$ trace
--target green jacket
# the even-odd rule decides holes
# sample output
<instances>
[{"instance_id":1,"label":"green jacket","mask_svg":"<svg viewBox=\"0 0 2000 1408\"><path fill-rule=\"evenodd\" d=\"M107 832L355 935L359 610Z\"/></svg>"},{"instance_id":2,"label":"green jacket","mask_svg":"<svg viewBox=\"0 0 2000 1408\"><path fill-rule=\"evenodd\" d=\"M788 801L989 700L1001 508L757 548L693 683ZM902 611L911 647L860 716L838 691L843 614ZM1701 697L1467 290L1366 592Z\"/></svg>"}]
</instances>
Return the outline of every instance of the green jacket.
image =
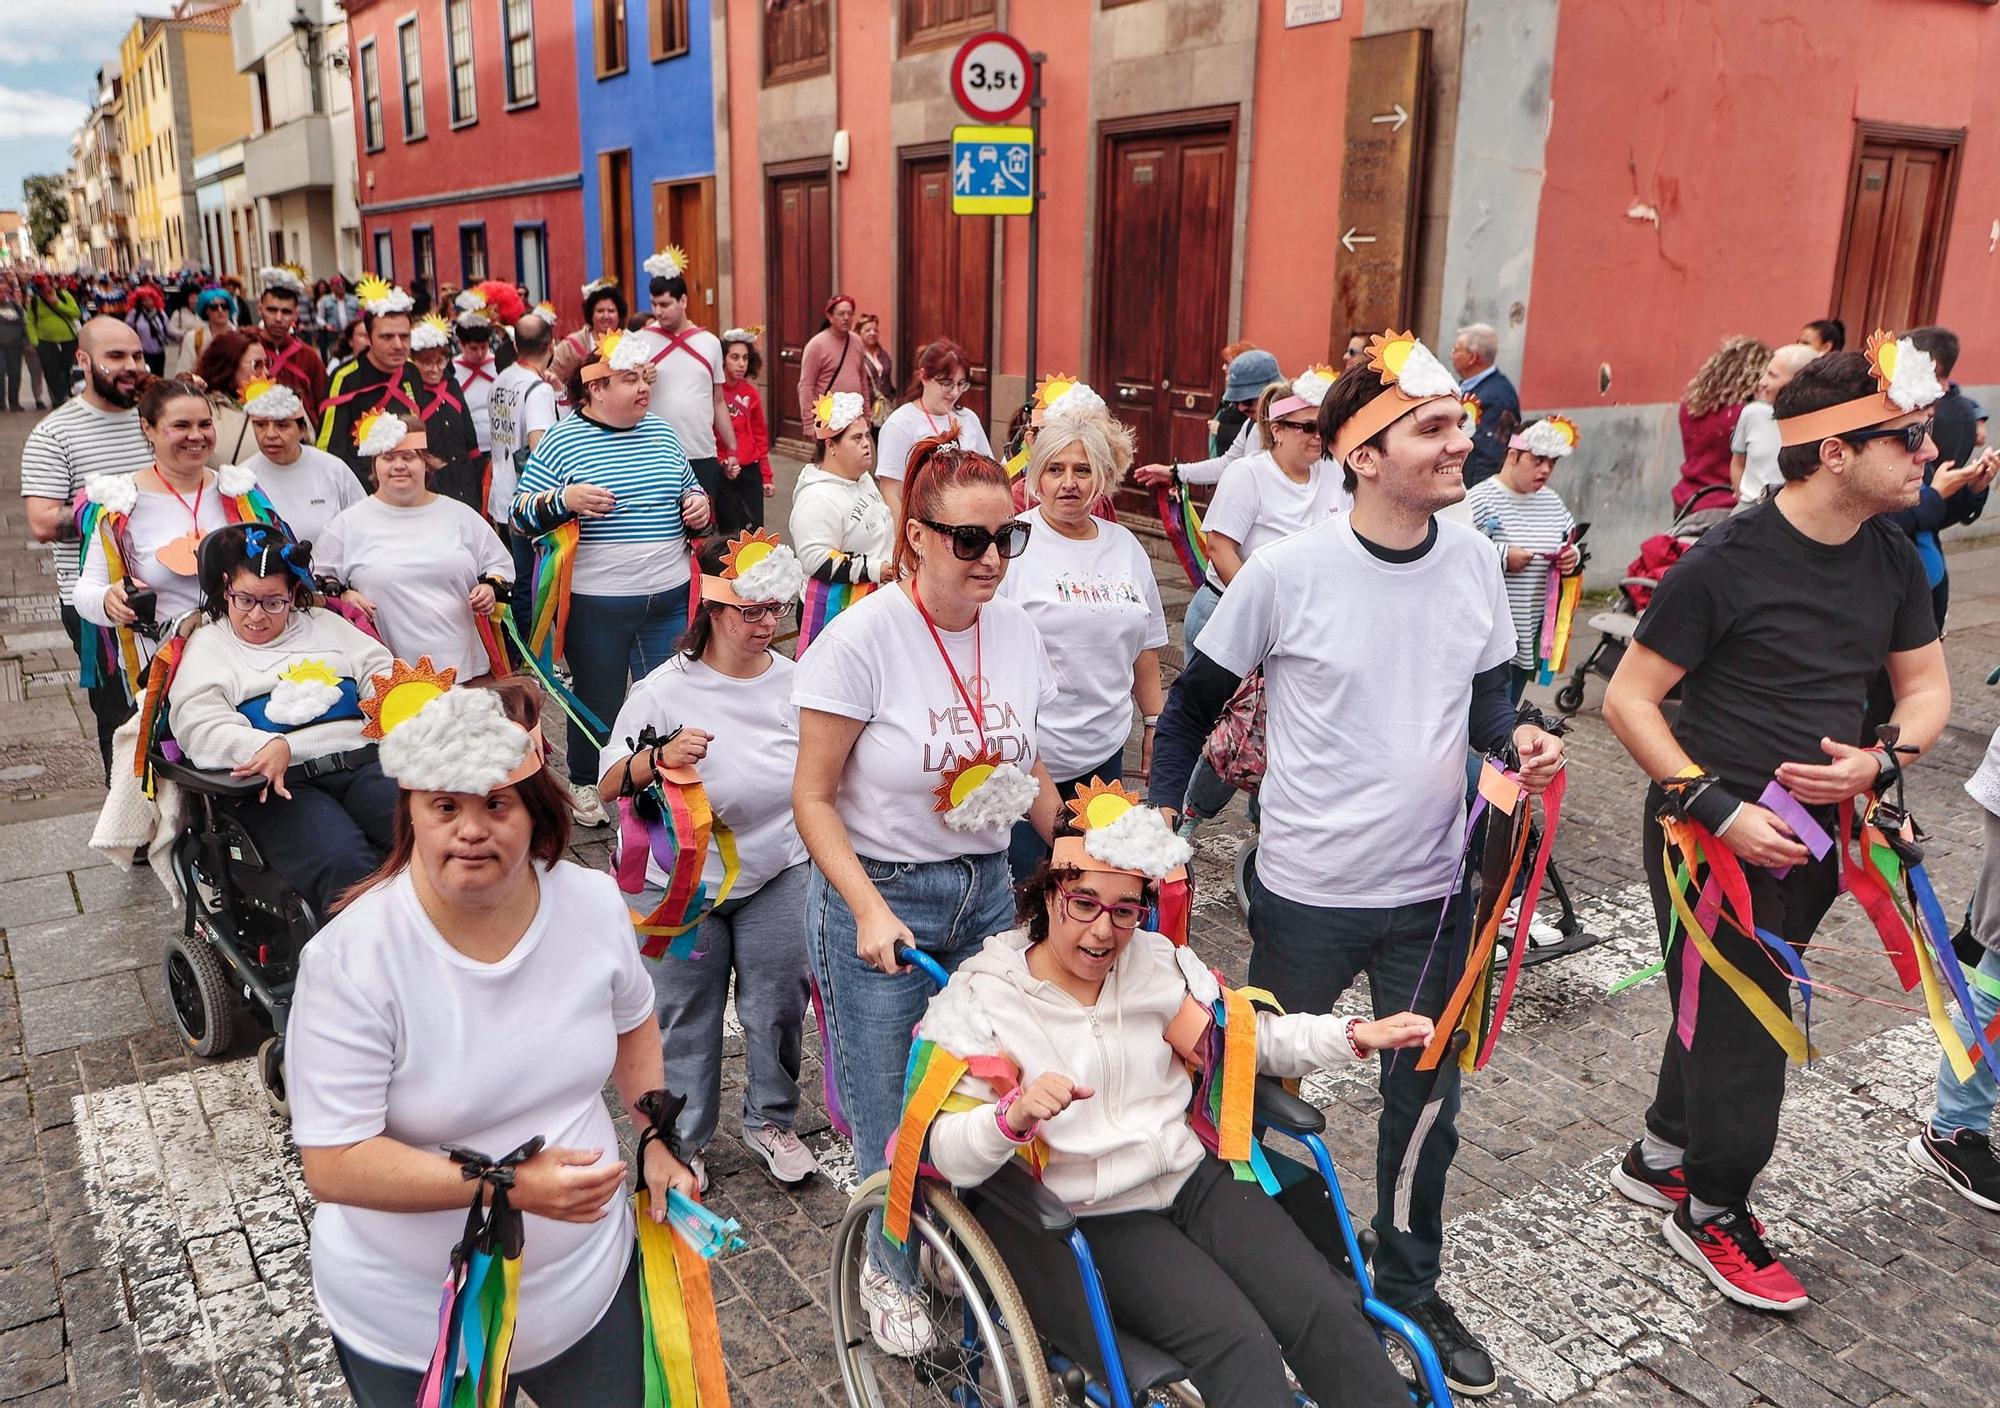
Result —
<instances>
[{"instance_id":1,"label":"green jacket","mask_svg":"<svg viewBox=\"0 0 2000 1408\"><path fill-rule=\"evenodd\" d=\"M42 341L67 342L76 341L81 312L75 297L68 292L59 290L49 299L29 289L23 297L27 311L28 341L37 347Z\"/></svg>"}]
</instances>

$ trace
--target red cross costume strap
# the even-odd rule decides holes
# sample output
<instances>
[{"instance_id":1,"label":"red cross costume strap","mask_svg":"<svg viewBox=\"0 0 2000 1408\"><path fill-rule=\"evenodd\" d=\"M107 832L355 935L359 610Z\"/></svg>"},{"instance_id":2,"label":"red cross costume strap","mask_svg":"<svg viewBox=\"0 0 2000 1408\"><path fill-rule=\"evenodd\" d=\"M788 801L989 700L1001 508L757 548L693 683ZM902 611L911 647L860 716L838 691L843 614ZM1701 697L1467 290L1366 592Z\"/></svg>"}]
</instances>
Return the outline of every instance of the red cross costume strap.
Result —
<instances>
[{"instance_id":1,"label":"red cross costume strap","mask_svg":"<svg viewBox=\"0 0 2000 1408\"><path fill-rule=\"evenodd\" d=\"M288 370L296 371L303 375L305 369L293 366L294 360L305 347L303 341L293 335L282 347L266 344L270 359L266 374L269 379L277 380Z\"/></svg>"},{"instance_id":2,"label":"red cross costume strap","mask_svg":"<svg viewBox=\"0 0 2000 1408\"><path fill-rule=\"evenodd\" d=\"M489 369L493 365L490 360L475 362L469 362L463 359L455 359L454 366L466 373L469 379L468 383L483 380L492 383L495 379Z\"/></svg>"},{"instance_id":3,"label":"red cross costume strap","mask_svg":"<svg viewBox=\"0 0 2000 1408\"><path fill-rule=\"evenodd\" d=\"M697 361L712 378L714 373L713 365L693 344L693 336L702 329L690 324L680 332L673 334L661 334L666 340L663 348L650 359L653 365L658 365L675 350L683 350Z\"/></svg>"},{"instance_id":4,"label":"red cross costume strap","mask_svg":"<svg viewBox=\"0 0 2000 1408\"><path fill-rule=\"evenodd\" d=\"M441 405L449 405L452 409L461 411L465 409L463 402L458 397L454 383L449 377L440 380L428 405L419 414L423 420L428 421L437 411Z\"/></svg>"},{"instance_id":5,"label":"red cross costume strap","mask_svg":"<svg viewBox=\"0 0 2000 1408\"><path fill-rule=\"evenodd\" d=\"M401 403L410 414L422 417L423 413L414 401L403 392L400 377L370 386L366 386L325 399L325 406L329 408L345 405L372 390L379 390L382 394L375 406L368 409L386 410L392 400Z\"/></svg>"}]
</instances>

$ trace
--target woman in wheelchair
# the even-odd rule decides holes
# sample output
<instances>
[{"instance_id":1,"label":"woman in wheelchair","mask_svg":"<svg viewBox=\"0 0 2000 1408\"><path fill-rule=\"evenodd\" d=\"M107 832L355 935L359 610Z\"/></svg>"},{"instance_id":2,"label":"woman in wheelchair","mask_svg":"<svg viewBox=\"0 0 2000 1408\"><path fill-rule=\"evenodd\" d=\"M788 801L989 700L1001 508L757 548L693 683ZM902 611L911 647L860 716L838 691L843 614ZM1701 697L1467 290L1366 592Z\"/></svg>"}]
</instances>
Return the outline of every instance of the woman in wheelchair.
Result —
<instances>
[{"instance_id":1,"label":"woman in wheelchair","mask_svg":"<svg viewBox=\"0 0 2000 1408\"><path fill-rule=\"evenodd\" d=\"M1222 1044L1207 1040L1221 986L1191 951L1139 926L1162 879L1187 862L1188 848L1151 808L1133 804L1113 821L1055 841L1054 855L1019 887L1019 928L992 937L932 1001L917 1033L970 1067L929 1129L928 1160L952 1185L975 1186L1032 1146L1044 1185L1079 1215L1117 1324L1180 1360L1209 1408L1291 1405L1285 1365L1321 1406L1408 1404L1407 1390L1364 1317L1358 1292L1255 1180L1241 1182L1190 1124L1190 1067ZM1258 1072L1291 1078L1425 1042L1431 1020L1406 1012L1379 1020L1258 1012L1253 1056ZM1009 1243L1036 1236L1021 1224L988 1218L988 1231L1041 1323L1088 1323L1084 1292L1067 1256L1046 1276L1047 1255L1010 1254ZM1126 793L1093 782L1072 807L1082 819L1117 811Z\"/></svg>"},{"instance_id":2,"label":"woman in wheelchair","mask_svg":"<svg viewBox=\"0 0 2000 1408\"><path fill-rule=\"evenodd\" d=\"M269 784L258 800L236 804L239 815L268 862L298 890L321 919L340 892L372 871L392 839L396 788L375 762L375 748L363 739L359 689L374 674L390 671L393 659L385 647L330 610L314 606L308 550L275 527L257 524L224 526L206 534L199 553L199 581L207 627L192 630L168 690L169 718L175 741L192 766L263 778Z\"/></svg>"}]
</instances>

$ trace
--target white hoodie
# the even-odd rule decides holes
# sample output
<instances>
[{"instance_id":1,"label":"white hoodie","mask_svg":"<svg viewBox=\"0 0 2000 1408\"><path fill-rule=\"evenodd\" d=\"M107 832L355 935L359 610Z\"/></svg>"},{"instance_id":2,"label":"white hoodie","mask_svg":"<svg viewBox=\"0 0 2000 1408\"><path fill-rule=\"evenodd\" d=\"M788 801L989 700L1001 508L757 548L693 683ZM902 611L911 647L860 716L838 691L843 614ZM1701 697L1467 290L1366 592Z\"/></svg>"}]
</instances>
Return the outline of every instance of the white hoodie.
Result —
<instances>
[{"instance_id":1,"label":"white hoodie","mask_svg":"<svg viewBox=\"0 0 2000 1408\"><path fill-rule=\"evenodd\" d=\"M1167 1208L1205 1151L1186 1119L1194 1089L1188 1071L1166 1039L1167 1027L1190 999L1207 1008L1220 994L1215 978L1191 952L1150 931L1137 931L1119 955L1094 1007L1085 1007L1057 985L1036 978L1027 967L1027 930L1017 929L991 937L932 1000L916 1032L961 1058L998 1054L1018 1065L1023 1086L1052 1071L1095 1091L1043 1124L1039 1132L1050 1153L1042 1182L1078 1214L1095 1214ZM998 1129L990 1084L968 1074L956 1090L983 1103L977 1109L939 1115L930 1132L928 1162L956 1187L974 1186L992 1175L1020 1148ZM1355 1060L1342 1016L1259 1013L1257 1050L1259 1072L1291 1078Z\"/></svg>"},{"instance_id":2,"label":"white hoodie","mask_svg":"<svg viewBox=\"0 0 2000 1408\"><path fill-rule=\"evenodd\" d=\"M866 560L865 574L857 577L852 569L838 574L838 580L879 582L894 550L895 524L873 476L865 472L853 482L820 467L809 465L802 470L794 488L789 526L791 543L806 574L816 573L833 553Z\"/></svg>"}]
</instances>

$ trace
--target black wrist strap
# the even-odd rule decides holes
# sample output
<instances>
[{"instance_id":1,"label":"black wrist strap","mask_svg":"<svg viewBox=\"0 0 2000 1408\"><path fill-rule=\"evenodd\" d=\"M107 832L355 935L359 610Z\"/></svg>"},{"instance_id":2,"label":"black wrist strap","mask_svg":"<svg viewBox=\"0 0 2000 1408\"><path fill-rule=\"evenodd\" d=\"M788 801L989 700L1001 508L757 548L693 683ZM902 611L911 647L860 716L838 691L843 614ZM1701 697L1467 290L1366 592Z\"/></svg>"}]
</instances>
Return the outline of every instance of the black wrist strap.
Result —
<instances>
[{"instance_id":1,"label":"black wrist strap","mask_svg":"<svg viewBox=\"0 0 2000 1408\"><path fill-rule=\"evenodd\" d=\"M663 1088L648 1092L634 1102L634 1108L651 1122L640 1132L635 1157L638 1190L646 1190L645 1154L649 1145L656 1141L662 1143L675 1158L685 1163L687 1158L683 1143L675 1129L675 1124L687 1101L687 1097Z\"/></svg>"}]
</instances>

